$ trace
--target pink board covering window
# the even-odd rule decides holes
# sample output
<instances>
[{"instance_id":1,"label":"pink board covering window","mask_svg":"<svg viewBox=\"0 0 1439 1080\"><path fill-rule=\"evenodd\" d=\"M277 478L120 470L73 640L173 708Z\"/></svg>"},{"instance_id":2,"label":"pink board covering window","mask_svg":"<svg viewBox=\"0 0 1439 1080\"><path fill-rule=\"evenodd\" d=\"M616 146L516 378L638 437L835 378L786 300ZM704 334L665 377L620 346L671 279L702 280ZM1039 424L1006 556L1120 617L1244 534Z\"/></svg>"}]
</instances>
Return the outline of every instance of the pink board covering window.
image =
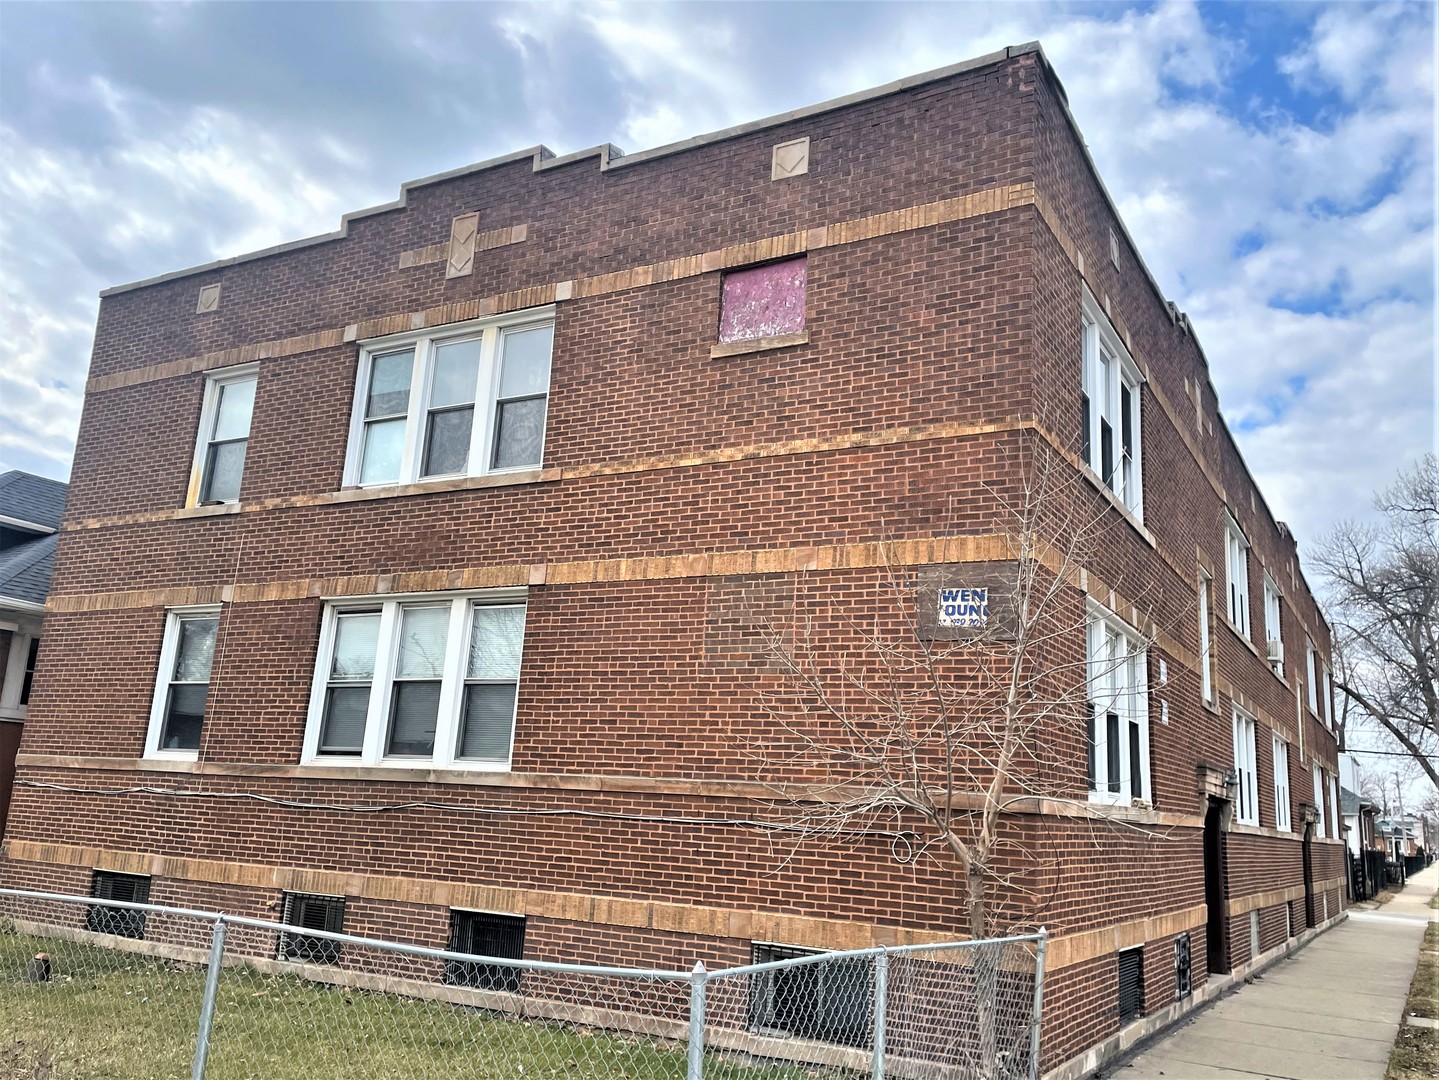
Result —
<instances>
[{"instance_id":1,"label":"pink board covering window","mask_svg":"<svg viewBox=\"0 0 1439 1080\"><path fill-rule=\"evenodd\" d=\"M799 258L724 274L719 339L721 343L773 337L802 331L805 326L806 258Z\"/></svg>"}]
</instances>

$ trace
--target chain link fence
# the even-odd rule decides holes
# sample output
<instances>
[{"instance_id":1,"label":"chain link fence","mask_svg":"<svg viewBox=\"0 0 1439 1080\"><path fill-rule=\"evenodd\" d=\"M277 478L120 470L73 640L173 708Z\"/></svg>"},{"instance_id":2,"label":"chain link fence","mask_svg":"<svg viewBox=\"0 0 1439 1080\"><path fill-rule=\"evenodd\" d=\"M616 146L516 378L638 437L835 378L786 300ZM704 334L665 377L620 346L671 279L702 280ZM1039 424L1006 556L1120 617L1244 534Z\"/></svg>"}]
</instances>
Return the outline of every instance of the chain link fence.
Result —
<instances>
[{"instance_id":1,"label":"chain link fence","mask_svg":"<svg viewBox=\"0 0 1439 1080\"><path fill-rule=\"evenodd\" d=\"M1045 936L1041 934L976 942L815 954L757 944L754 965L715 971L641 970L494 958L426 948L214 913L0 888L0 1076L22 1078L85 1076L288 1080L292 1078L566 1077L740 1080L812 1080L876 1078L1022 1080L1036 1077Z\"/></svg>"}]
</instances>

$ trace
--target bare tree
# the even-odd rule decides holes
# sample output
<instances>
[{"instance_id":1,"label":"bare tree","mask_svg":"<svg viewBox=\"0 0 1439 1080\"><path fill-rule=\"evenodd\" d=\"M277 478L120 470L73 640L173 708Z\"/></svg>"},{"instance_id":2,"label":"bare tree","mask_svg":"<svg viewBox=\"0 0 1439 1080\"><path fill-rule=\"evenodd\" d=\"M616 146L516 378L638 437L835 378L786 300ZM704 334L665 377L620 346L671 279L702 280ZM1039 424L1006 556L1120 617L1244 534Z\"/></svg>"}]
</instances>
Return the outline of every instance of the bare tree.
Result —
<instances>
[{"instance_id":1,"label":"bare tree","mask_svg":"<svg viewBox=\"0 0 1439 1080\"><path fill-rule=\"evenodd\" d=\"M986 938L1041 906L1021 881L1035 873L1038 846L1006 826L1020 813L1057 809L1155 839L1161 831L1131 823L1102 800L1151 797L1122 762L1147 751L1137 703L1152 626L1137 637L1101 638L1105 658L1095 663L1086 656L1086 635L1093 631L1081 583L1108 529L1127 527L1108 500L1080 476L1070 460L1034 442L1011 485L985 485L998 532L954 539L973 546L963 567L915 567L913 541L880 545L887 556L862 595L792 597L787 613L758 620L773 671L755 690L770 729L750 744L762 778L785 799L801 835L842 838L879 829L897 830L912 857L940 858L958 871L966 897L968 933ZM1098 801L1087 797L1086 730L1106 776Z\"/></svg>"},{"instance_id":2,"label":"bare tree","mask_svg":"<svg viewBox=\"0 0 1439 1080\"><path fill-rule=\"evenodd\" d=\"M1396 483L1376 497L1375 504L1383 516L1379 524L1341 523L1322 543L1314 559L1324 578L1336 634L1338 687L1368 719L1393 738L1439 788L1439 609L1439 461L1431 453L1400 474Z\"/></svg>"}]
</instances>

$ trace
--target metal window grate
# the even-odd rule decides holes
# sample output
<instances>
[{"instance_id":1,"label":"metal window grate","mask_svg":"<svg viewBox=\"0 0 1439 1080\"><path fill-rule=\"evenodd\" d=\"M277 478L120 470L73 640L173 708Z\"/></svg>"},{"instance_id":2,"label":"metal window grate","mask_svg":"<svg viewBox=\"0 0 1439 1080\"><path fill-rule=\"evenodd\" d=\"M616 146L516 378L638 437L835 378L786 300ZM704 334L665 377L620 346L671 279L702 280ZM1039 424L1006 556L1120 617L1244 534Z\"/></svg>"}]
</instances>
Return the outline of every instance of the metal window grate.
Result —
<instances>
[{"instance_id":1,"label":"metal window grate","mask_svg":"<svg viewBox=\"0 0 1439 1080\"><path fill-rule=\"evenodd\" d=\"M294 893L285 893L282 922L295 926L332 933L343 933L344 898ZM303 934L286 932L279 935L278 958L312 963L338 964L341 952L340 943Z\"/></svg>"},{"instance_id":2,"label":"metal window grate","mask_svg":"<svg viewBox=\"0 0 1439 1080\"><path fill-rule=\"evenodd\" d=\"M1144 1011L1143 964L1143 948L1135 948L1118 953L1118 993L1120 1024L1142 1017Z\"/></svg>"},{"instance_id":3,"label":"metal window grate","mask_svg":"<svg viewBox=\"0 0 1439 1080\"><path fill-rule=\"evenodd\" d=\"M758 1031L788 1034L800 1038L856 1046L865 1045L870 1036L872 989L870 959L862 958L764 972L754 975L750 992L751 1026ZM752 961L757 964L817 955L816 951L755 943Z\"/></svg>"},{"instance_id":4,"label":"metal window grate","mask_svg":"<svg viewBox=\"0 0 1439 1080\"><path fill-rule=\"evenodd\" d=\"M517 960L524 958L525 917L452 910L448 950L481 956ZM446 962L443 980L449 984L514 993L522 992L519 968L476 962L451 960Z\"/></svg>"},{"instance_id":5,"label":"metal window grate","mask_svg":"<svg viewBox=\"0 0 1439 1080\"><path fill-rule=\"evenodd\" d=\"M91 894L94 898L133 903L149 903L151 878L144 876L97 870L94 874ZM95 905L87 909L86 926L89 931L143 940L146 918L146 912Z\"/></svg>"}]
</instances>

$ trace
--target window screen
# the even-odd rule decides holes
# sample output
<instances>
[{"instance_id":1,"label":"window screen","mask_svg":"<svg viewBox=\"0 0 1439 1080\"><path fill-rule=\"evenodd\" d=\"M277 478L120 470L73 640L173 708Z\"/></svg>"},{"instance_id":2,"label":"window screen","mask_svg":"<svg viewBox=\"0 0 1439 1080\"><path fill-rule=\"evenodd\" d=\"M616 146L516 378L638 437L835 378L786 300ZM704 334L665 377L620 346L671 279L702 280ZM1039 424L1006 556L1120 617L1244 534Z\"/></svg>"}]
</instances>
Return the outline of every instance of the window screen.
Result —
<instances>
[{"instance_id":1,"label":"window screen","mask_svg":"<svg viewBox=\"0 0 1439 1080\"><path fill-rule=\"evenodd\" d=\"M309 930L339 933L343 931L344 903L342 898L293 893L286 893L282 922ZM341 947L339 942L303 934L286 932L281 934L279 940L279 958L311 963L337 964L340 958Z\"/></svg>"},{"instance_id":2,"label":"window screen","mask_svg":"<svg viewBox=\"0 0 1439 1080\"><path fill-rule=\"evenodd\" d=\"M148 903L150 894L150 877L97 870L94 874L91 895L96 898L131 903ZM146 912L95 905L87 909L86 926L90 931L137 939L144 938Z\"/></svg>"},{"instance_id":3,"label":"window screen","mask_svg":"<svg viewBox=\"0 0 1439 1080\"><path fill-rule=\"evenodd\" d=\"M507 959L523 959L525 926L525 917L476 912L452 911L448 950L477 956ZM520 993L520 969L503 965L451 960L447 962L443 979L448 984L515 993Z\"/></svg>"}]
</instances>

